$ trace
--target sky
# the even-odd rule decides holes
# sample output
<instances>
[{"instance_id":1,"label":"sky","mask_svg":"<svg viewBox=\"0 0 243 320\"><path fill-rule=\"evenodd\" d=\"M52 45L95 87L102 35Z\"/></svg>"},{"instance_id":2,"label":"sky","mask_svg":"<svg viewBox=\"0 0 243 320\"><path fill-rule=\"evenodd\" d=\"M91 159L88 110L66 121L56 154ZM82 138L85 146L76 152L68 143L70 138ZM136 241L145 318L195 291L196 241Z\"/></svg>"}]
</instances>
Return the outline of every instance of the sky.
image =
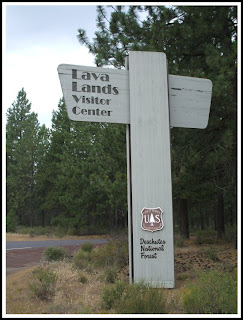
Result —
<instances>
[{"instance_id":1,"label":"sky","mask_svg":"<svg viewBox=\"0 0 243 320\"><path fill-rule=\"evenodd\" d=\"M6 113L8 108L12 107L12 103L16 101L18 93L23 87L27 95L27 98L31 104L31 111L37 112L40 125L44 124L51 129L51 120L53 110L57 110L58 102L63 96L57 70L58 65L63 63L68 64L74 64L86 66L95 66L94 61L94 56L88 52L87 48L79 43L77 36L79 28L85 29L90 40L94 37L94 32L97 30L96 25L96 4L80 2L80 4L68 2L66 3L37 3L6 2L3 8L3 102L2 112L6 122Z\"/></svg>"}]
</instances>

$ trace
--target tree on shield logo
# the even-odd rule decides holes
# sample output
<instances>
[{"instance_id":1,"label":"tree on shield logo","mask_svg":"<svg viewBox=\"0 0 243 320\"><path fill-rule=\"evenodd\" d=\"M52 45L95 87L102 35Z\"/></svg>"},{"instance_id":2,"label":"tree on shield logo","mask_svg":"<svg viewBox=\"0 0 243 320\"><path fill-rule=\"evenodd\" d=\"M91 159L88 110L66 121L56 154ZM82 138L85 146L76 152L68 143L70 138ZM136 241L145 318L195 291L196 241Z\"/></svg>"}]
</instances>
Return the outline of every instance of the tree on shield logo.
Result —
<instances>
[{"instance_id":1,"label":"tree on shield logo","mask_svg":"<svg viewBox=\"0 0 243 320\"><path fill-rule=\"evenodd\" d=\"M164 224L162 218L162 214L163 212L160 207L156 208L143 208L142 212L141 210L142 217L141 226L143 230L150 231L152 232L161 230L164 226Z\"/></svg>"}]
</instances>

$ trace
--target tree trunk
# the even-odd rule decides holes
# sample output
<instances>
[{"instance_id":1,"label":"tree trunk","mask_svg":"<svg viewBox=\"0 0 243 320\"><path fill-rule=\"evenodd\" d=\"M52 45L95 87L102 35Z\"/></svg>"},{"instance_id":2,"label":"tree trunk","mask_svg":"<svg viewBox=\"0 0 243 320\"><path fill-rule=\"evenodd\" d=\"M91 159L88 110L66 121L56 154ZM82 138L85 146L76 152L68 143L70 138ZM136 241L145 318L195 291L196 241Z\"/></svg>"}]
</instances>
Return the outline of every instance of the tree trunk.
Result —
<instances>
[{"instance_id":1,"label":"tree trunk","mask_svg":"<svg viewBox=\"0 0 243 320\"><path fill-rule=\"evenodd\" d=\"M32 229L33 226L33 220L34 216L33 209L33 204L34 186L34 165L33 148L31 151L31 156L30 173L30 198L29 215L29 224Z\"/></svg>"},{"instance_id":2,"label":"tree trunk","mask_svg":"<svg viewBox=\"0 0 243 320\"><path fill-rule=\"evenodd\" d=\"M176 226L180 226L180 220L179 207L180 199L174 199L173 202L173 223L174 229Z\"/></svg>"},{"instance_id":3,"label":"tree trunk","mask_svg":"<svg viewBox=\"0 0 243 320\"><path fill-rule=\"evenodd\" d=\"M41 215L42 225L43 229L45 226L45 210L42 210L41 214L42 213Z\"/></svg>"},{"instance_id":4,"label":"tree trunk","mask_svg":"<svg viewBox=\"0 0 243 320\"><path fill-rule=\"evenodd\" d=\"M128 224L128 213L126 210L124 217L124 228L127 228Z\"/></svg>"},{"instance_id":5,"label":"tree trunk","mask_svg":"<svg viewBox=\"0 0 243 320\"><path fill-rule=\"evenodd\" d=\"M221 191L218 195L217 210L217 223L218 239L222 239L222 237L225 233L224 218L224 201L223 194Z\"/></svg>"},{"instance_id":6,"label":"tree trunk","mask_svg":"<svg viewBox=\"0 0 243 320\"><path fill-rule=\"evenodd\" d=\"M217 209L215 209L214 212L214 230L217 231Z\"/></svg>"},{"instance_id":7,"label":"tree trunk","mask_svg":"<svg viewBox=\"0 0 243 320\"><path fill-rule=\"evenodd\" d=\"M194 222L194 218L195 217L191 216L190 223L191 228L194 228L195 223Z\"/></svg>"},{"instance_id":8,"label":"tree trunk","mask_svg":"<svg viewBox=\"0 0 243 320\"><path fill-rule=\"evenodd\" d=\"M180 235L184 238L189 238L189 228L188 211L188 203L187 199L180 199L179 209L180 217Z\"/></svg>"},{"instance_id":9,"label":"tree trunk","mask_svg":"<svg viewBox=\"0 0 243 320\"><path fill-rule=\"evenodd\" d=\"M205 211L206 217L205 215L206 221L206 225L208 229L210 225L209 218L209 213L208 209L205 209Z\"/></svg>"},{"instance_id":10,"label":"tree trunk","mask_svg":"<svg viewBox=\"0 0 243 320\"><path fill-rule=\"evenodd\" d=\"M114 229L118 229L118 210L119 209L115 208L114 215Z\"/></svg>"},{"instance_id":11,"label":"tree trunk","mask_svg":"<svg viewBox=\"0 0 243 320\"><path fill-rule=\"evenodd\" d=\"M200 222L201 230L204 230L205 229L204 218L204 214L202 209L201 204L199 204L200 216Z\"/></svg>"}]
</instances>

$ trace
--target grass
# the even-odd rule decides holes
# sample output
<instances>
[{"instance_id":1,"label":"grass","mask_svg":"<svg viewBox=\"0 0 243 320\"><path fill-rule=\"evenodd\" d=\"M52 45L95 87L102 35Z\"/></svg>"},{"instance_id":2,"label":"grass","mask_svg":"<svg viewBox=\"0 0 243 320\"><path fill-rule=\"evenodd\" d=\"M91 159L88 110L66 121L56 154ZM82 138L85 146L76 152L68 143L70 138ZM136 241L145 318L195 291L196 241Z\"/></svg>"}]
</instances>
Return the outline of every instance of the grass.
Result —
<instances>
[{"instance_id":1,"label":"grass","mask_svg":"<svg viewBox=\"0 0 243 320\"><path fill-rule=\"evenodd\" d=\"M167 313L166 308L165 290L160 288L150 288L142 282L137 284L129 284L122 281L116 281L113 286L107 286L103 291L102 298L103 306L109 310L113 308L119 314L162 314Z\"/></svg>"},{"instance_id":2,"label":"grass","mask_svg":"<svg viewBox=\"0 0 243 320\"><path fill-rule=\"evenodd\" d=\"M190 282L187 287L187 291L184 297L184 308L186 313L191 314L237 314L237 288L236 273L230 273L220 272L217 270L210 270L208 273L200 272L198 278L196 282Z\"/></svg>"},{"instance_id":3,"label":"grass","mask_svg":"<svg viewBox=\"0 0 243 320\"><path fill-rule=\"evenodd\" d=\"M78 236L97 235L102 236L100 235L105 235L109 232L107 231L109 230L100 228L94 226L90 226L82 228L77 229L71 228L66 228L58 226L49 226L43 227L39 226L31 227L21 226L17 226L16 231L16 233L21 234L26 234L30 236L28 237L35 237L40 236L55 237L62 238L66 236Z\"/></svg>"},{"instance_id":4,"label":"grass","mask_svg":"<svg viewBox=\"0 0 243 320\"><path fill-rule=\"evenodd\" d=\"M14 233L8 232L6 235L6 241L37 241L48 240L61 239L65 240L78 239L82 239L87 240L87 238L91 239L104 238L106 239L111 237L110 236L109 234L103 235L89 235L88 237L83 235L84 236L75 236L65 235L61 237L56 236L54 233L44 235L40 235L30 236L30 234L28 233L22 234L24 233Z\"/></svg>"}]
</instances>

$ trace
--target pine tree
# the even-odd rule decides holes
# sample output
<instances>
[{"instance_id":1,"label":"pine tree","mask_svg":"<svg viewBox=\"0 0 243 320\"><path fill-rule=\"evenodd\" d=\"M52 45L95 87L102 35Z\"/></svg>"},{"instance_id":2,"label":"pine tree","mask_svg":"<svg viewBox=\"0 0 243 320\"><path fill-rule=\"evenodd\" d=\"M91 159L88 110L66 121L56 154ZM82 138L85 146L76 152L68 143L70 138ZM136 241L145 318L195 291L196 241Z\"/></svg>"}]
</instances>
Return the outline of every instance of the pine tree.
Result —
<instances>
[{"instance_id":1,"label":"pine tree","mask_svg":"<svg viewBox=\"0 0 243 320\"><path fill-rule=\"evenodd\" d=\"M47 155L45 159L46 166L42 184L45 195L45 200L42 206L42 209L46 217L46 222L55 225L78 232L81 228L89 226L95 226L115 228L120 224L126 225L126 179L123 178L126 174L126 156L125 152L126 148L125 126L86 122L76 122L68 119L64 100L62 99L58 106L58 110L53 113L52 124L53 122L50 138L50 147Z\"/></svg>"},{"instance_id":2,"label":"pine tree","mask_svg":"<svg viewBox=\"0 0 243 320\"><path fill-rule=\"evenodd\" d=\"M11 220L17 222L20 224L32 226L34 225L35 217L35 186L36 184L35 177L37 170L37 164L41 159L39 149L40 148L38 135L39 131L39 124L37 118L37 114L31 111L31 104L27 98L26 93L23 88L17 95L17 99L7 111L6 140L7 162L6 160L7 170L7 224L9 225L8 215L10 214Z\"/></svg>"},{"instance_id":3,"label":"pine tree","mask_svg":"<svg viewBox=\"0 0 243 320\"><path fill-rule=\"evenodd\" d=\"M211 208L211 220L214 220L214 208L218 208L218 215L225 216L224 208L228 208L232 221L236 214L236 146L237 140L236 127L237 115L236 117L237 55L237 6L114 6L109 19L104 6L97 6L97 29L95 37L91 43L82 28L78 30L78 39L80 43L86 45L94 56L97 66L111 65L118 68L125 68L125 58L131 50L161 51L167 53L169 73L187 76L209 78L213 83L213 93L209 123L208 127L204 130L194 129L172 128L171 135L172 144L173 186L173 197L188 202L187 205L180 206L192 212L200 204L200 210ZM217 205L217 201L227 201L227 206ZM219 237L224 230L218 225ZM141 12L146 14L145 18L141 19ZM189 218L191 214L185 213L185 219ZM190 228L187 220L184 228ZM201 210L201 222L204 215ZM189 230L185 230L184 234L189 234Z\"/></svg>"},{"instance_id":4,"label":"pine tree","mask_svg":"<svg viewBox=\"0 0 243 320\"><path fill-rule=\"evenodd\" d=\"M50 165L48 161L48 155L50 148L50 134L49 129L42 125L38 131L37 139L38 143L38 147L36 151L37 159L36 171L35 178L35 200L36 224L45 227L46 223L48 226L48 215L46 210L44 209L45 207L46 196L49 184L46 178L46 174Z\"/></svg>"}]
</instances>

